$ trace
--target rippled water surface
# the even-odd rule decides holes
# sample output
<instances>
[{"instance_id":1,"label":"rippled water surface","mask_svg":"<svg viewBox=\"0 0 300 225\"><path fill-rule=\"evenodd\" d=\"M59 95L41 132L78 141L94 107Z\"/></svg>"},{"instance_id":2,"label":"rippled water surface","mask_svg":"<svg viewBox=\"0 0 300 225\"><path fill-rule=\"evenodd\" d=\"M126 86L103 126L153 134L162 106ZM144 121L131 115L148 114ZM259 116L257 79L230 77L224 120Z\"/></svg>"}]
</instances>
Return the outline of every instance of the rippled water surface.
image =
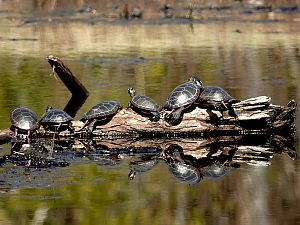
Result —
<instances>
[{"instance_id":1,"label":"rippled water surface","mask_svg":"<svg viewBox=\"0 0 300 225\"><path fill-rule=\"evenodd\" d=\"M34 23L21 25L7 19L0 20L0 129L10 127L9 112L14 106L21 105L27 106L41 116L49 103L58 108L63 108L71 95L53 72L45 57L52 54L61 58L64 62L84 84L90 92L90 96L78 113L77 118L93 105L104 100L117 99L125 106L129 99L127 92L129 86L135 86L138 93L150 96L162 105L170 91L179 83L186 80L190 75L198 75L205 85L218 85L223 87L239 100L262 95L271 96L273 104L286 105L292 98L299 102L300 46L300 27L298 22L284 23L253 23L224 22L196 24L146 24L133 22L109 23L90 25L82 23ZM275 155L270 161L270 166L253 166L245 164L237 169L233 169L220 179L203 179L200 183L189 185L180 182L169 171L165 163L161 161L150 171L138 174L134 180L129 181L127 177L129 172L128 159L122 159L117 166L100 166L71 152L69 156L74 162L69 167L35 170L26 175L24 168L5 164L1 169L1 184L0 223L15 224L187 224L298 224L300 220L300 169L299 158L292 159L288 154ZM2 155L10 151L10 144L0 146ZM296 140L295 147L299 154L299 146Z\"/></svg>"}]
</instances>

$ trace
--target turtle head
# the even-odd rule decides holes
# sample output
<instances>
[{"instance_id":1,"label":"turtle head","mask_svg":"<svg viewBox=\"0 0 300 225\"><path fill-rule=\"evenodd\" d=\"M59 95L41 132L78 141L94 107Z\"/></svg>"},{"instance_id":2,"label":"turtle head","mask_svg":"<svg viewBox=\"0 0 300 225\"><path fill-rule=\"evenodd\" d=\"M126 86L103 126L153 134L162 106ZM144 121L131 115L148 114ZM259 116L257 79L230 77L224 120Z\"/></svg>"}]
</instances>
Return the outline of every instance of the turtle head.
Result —
<instances>
[{"instance_id":1,"label":"turtle head","mask_svg":"<svg viewBox=\"0 0 300 225\"><path fill-rule=\"evenodd\" d=\"M189 79L190 82L194 82L195 83L202 89L203 88L203 84L198 77L194 76L191 76Z\"/></svg>"},{"instance_id":2,"label":"turtle head","mask_svg":"<svg viewBox=\"0 0 300 225\"><path fill-rule=\"evenodd\" d=\"M134 88L132 87L131 86L128 90L128 92L131 97L135 96L136 92Z\"/></svg>"},{"instance_id":3,"label":"turtle head","mask_svg":"<svg viewBox=\"0 0 300 225\"><path fill-rule=\"evenodd\" d=\"M50 105L48 105L46 109L46 113L47 112L53 109L54 108Z\"/></svg>"}]
</instances>

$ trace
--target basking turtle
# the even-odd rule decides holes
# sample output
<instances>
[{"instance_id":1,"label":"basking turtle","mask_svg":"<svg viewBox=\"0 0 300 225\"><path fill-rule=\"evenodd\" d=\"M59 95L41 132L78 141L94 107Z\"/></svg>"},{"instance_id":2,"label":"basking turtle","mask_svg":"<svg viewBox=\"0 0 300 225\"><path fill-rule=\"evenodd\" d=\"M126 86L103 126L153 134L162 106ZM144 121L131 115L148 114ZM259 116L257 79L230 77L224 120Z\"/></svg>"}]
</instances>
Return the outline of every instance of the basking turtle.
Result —
<instances>
[{"instance_id":1,"label":"basking turtle","mask_svg":"<svg viewBox=\"0 0 300 225\"><path fill-rule=\"evenodd\" d=\"M15 137L17 136L19 132L26 132L27 136L29 136L31 132L39 128L38 122L38 118L36 114L31 110L27 108L19 106L17 107L15 107L10 113L10 119L12 124L11 126L11 130L14 131L14 135Z\"/></svg>"},{"instance_id":2,"label":"basking turtle","mask_svg":"<svg viewBox=\"0 0 300 225\"><path fill-rule=\"evenodd\" d=\"M218 86L207 86L206 88L205 86L199 97L197 101L198 102L200 107L217 110L222 112L225 111L229 110L229 115L234 116L236 116L232 107L230 106L234 103L236 103L240 101L236 99L235 99L231 96L222 88Z\"/></svg>"},{"instance_id":3,"label":"basking turtle","mask_svg":"<svg viewBox=\"0 0 300 225\"><path fill-rule=\"evenodd\" d=\"M105 123L109 122L116 113L122 108L119 101L113 100L108 100L110 101L105 101L94 106L84 114L80 120L81 121L85 123L82 129L86 128L86 130L90 133L92 133L95 127L95 124L99 122L104 123Z\"/></svg>"},{"instance_id":4,"label":"basking turtle","mask_svg":"<svg viewBox=\"0 0 300 225\"><path fill-rule=\"evenodd\" d=\"M72 126L72 117L64 111L59 109L56 109L49 105L48 104L46 111L41 118L39 122L44 128L45 130L49 130L53 131L58 132L58 133L67 129L72 133L73 133L74 129Z\"/></svg>"},{"instance_id":5,"label":"basking turtle","mask_svg":"<svg viewBox=\"0 0 300 225\"><path fill-rule=\"evenodd\" d=\"M148 116L150 119L150 120L155 122L159 121L160 117L161 106L158 105L154 100L149 97L145 96L136 96L136 92L134 88L132 88L132 87L128 89L128 92L131 98L131 99L128 105L128 108L131 108L136 112L142 115Z\"/></svg>"},{"instance_id":6,"label":"basking turtle","mask_svg":"<svg viewBox=\"0 0 300 225\"><path fill-rule=\"evenodd\" d=\"M165 111L166 110L171 110L171 113L165 115L165 120L172 125L179 123L179 121L182 116L182 112L186 109L193 105L198 98L201 92L203 87L202 83L199 79L195 77L191 77L188 81L184 83L177 86L170 94L164 106Z\"/></svg>"}]
</instances>

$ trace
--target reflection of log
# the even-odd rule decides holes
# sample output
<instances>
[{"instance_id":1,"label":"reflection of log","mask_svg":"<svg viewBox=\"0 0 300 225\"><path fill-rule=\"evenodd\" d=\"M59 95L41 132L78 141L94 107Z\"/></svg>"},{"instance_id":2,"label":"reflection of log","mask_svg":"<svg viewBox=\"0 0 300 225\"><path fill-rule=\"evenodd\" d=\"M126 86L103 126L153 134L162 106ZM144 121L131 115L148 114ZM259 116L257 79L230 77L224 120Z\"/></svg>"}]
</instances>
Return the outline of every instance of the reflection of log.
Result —
<instances>
[{"instance_id":1,"label":"reflection of log","mask_svg":"<svg viewBox=\"0 0 300 225\"><path fill-rule=\"evenodd\" d=\"M16 163L25 163L30 159L33 165L40 167L57 165L58 166L65 166L73 162L78 162L78 158L82 157L97 156L98 159L105 156L111 155L118 160L124 159L141 160L144 156L148 159L152 157L162 159L167 155L166 152L170 151L170 146L176 146L171 149L178 149L181 158L188 163L199 168L217 163L221 164L226 163L235 166L245 163L253 165L270 165L269 160L276 154L281 154L285 153L292 158L296 158L296 152L293 143L293 138L284 138L280 136L272 135L242 135L233 137L228 136L211 138L187 139L175 139L167 140L157 139L134 141L126 139L110 140L71 140L67 138L66 140L56 140L44 139L32 140L30 144L17 143L12 146L12 154L4 157L4 162L8 159L12 160ZM71 157L69 156L74 154L78 157Z\"/></svg>"},{"instance_id":2,"label":"reflection of log","mask_svg":"<svg viewBox=\"0 0 300 225\"><path fill-rule=\"evenodd\" d=\"M50 54L47 58L49 63L53 69L57 74L64 84L69 90L72 94L72 96L68 103L65 107L64 111L66 112L73 117L75 116L77 112L84 103L88 96L89 96L89 92L87 90L82 84L73 74L63 63L60 59L51 55Z\"/></svg>"}]
</instances>

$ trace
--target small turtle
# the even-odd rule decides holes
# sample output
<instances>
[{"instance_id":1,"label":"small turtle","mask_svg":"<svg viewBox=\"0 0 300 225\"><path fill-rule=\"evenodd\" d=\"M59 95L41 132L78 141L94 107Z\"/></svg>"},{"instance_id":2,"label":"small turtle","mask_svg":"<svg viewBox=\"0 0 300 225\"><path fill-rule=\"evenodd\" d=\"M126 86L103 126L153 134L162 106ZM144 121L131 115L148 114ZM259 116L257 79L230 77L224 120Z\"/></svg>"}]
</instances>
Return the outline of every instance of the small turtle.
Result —
<instances>
[{"instance_id":1,"label":"small turtle","mask_svg":"<svg viewBox=\"0 0 300 225\"><path fill-rule=\"evenodd\" d=\"M116 113L122 108L119 101L113 100L108 100L110 101L105 101L94 106L84 114L80 120L81 121L85 123L81 130L85 128L86 128L89 133L92 133L95 127L95 124L99 122L104 123L105 123L109 122Z\"/></svg>"},{"instance_id":2,"label":"small turtle","mask_svg":"<svg viewBox=\"0 0 300 225\"><path fill-rule=\"evenodd\" d=\"M15 107L10 113L10 119L12 124L11 126L11 130L14 131L14 136L15 138L18 134L18 132L26 132L27 136L29 136L31 132L39 128L38 122L38 118L36 114L31 110L27 108L19 106L17 107Z\"/></svg>"},{"instance_id":3,"label":"small turtle","mask_svg":"<svg viewBox=\"0 0 300 225\"><path fill-rule=\"evenodd\" d=\"M134 88L132 88L132 87L128 89L128 92L131 98L131 99L128 105L128 108L131 108L136 112L142 115L148 116L150 119L150 120L155 122L159 121L160 117L161 106L158 105L154 100L149 97L145 96L136 96L136 92Z\"/></svg>"},{"instance_id":4,"label":"small turtle","mask_svg":"<svg viewBox=\"0 0 300 225\"><path fill-rule=\"evenodd\" d=\"M184 83L177 86L170 94L164 106L165 111L166 110L171 110L171 113L165 115L165 120L172 125L176 125L179 121L182 116L182 112L186 109L193 105L198 98L201 92L203 87L202 83L199 79L195 77L191 77L188 81Z\"/></svg>"},{"instance_id":5,"label":"small turtle","mask_svg":"<svg viewBox=\"0 0 300 225\"><path fill-rule=\"evenodd\" d=\"M72 133L74 130L74 128L72 126L72 117L64 111L59 109L56 109L49 105L48 104L46 111L41 118L39 122L44 128L45 130L49 130L53 131L58 132L58 133L67 129Z\"/></svg>"},{"instance_id":6,"label":"small turtle","mask_svg":"<svg viewBox=\"0 0 300 225\"><path fill-rule=\"evenodd\" d=\"M239 100L235 99L231 96L222 88L218 86L207 86L206 88L205 86L199 97L197 101L198 102L200 107L221 111L222 115L224 113L222 112L229 110L229 115L236 116L231 106L234 102L235 103L239 102Z\"/></svg>"}]
</instances>

